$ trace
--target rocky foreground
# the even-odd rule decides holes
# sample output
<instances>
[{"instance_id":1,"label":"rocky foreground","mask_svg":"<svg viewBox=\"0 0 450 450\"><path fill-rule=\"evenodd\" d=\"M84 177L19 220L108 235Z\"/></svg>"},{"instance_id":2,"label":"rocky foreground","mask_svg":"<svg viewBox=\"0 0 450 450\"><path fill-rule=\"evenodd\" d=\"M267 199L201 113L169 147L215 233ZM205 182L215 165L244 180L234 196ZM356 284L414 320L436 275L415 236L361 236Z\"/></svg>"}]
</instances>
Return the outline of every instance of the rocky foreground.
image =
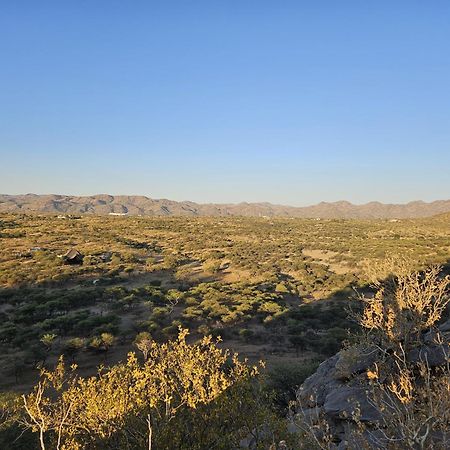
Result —
<instances>
[{"instance_id":1,"label":"rocky foreground","mask_svg":"<svg viewBox=\"0 0 450 450\"><path fill-rule=\"evenodd\" d=\"M399 448L430 448L429 446L421 447L406 443L399 428L397 439L400 447L390 447L392 439L385 430L391 426L389 422L393 409L403 410L401 403L393 401L393 396L386 397L386 392L377 397L378 380L374 372L376 365L391 366L395 365L394 356L387 354L375 346L359 351L352 349L344 350L322 363L314 374L307 379L297 392L298 407L296 413L295 421L299 421L320 441L329 442L329 448L357 450L363 448L376 449ZM430 331L423 336L423 344L412 349L405 355L406 363L411 367L418 367L422 364L429 368L431 375L442 369L448 378L448 367L450 363L450 319L434 331ZM450 436L435 431L431 425L427 438L431 436L432 448L449 448ZM442 399L438 400L450 402L450 398ZM385 411L390 412L386 416Z\"/></svg>"}]
</instances>

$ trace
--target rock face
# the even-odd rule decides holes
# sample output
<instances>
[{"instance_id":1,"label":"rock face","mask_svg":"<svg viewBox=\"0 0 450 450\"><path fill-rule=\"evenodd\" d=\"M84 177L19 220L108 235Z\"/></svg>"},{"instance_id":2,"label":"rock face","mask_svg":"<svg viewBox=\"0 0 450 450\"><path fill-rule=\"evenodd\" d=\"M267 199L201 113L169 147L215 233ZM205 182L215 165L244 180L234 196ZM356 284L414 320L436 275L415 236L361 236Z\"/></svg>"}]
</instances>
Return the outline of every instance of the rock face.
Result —
<instances>
[{"instance_id":1,"label":"rock face","mask_svg":"<svg viewBox=\"0 0 450 450\"><path fill-rule=\"evenodd\" d=\"M296 419L312 426L324 420L328 425L334 448L341 450L347 449L356 450L362 448L383 449L387 448L383 443L383 439L377 439L377 435L383 434L376 426L383 427L382 413L375 405L372 397L372 393L367 372L373 367L375 362L381 360L381 354L377 349L373 348L360 353L347 350L340 352L322 363L314 374L307 378L296 394L298 406ZM450 320L439 327L441 337L444 341L442 345L437 345L429 336L425 336L423 345L410 351L406 356L408 363L413 364L424 361L432 370L438 366L444 366L450 362L449 344L450 340ZM362 422L371 433L355 433L358 427L357 422Z\"/></svg>"},{"instance_id":2,"label":"rock face","mask_svg":"<svg viewBox=\"0 0 450 450\"><path fill-rule=\"evenodd\" d=\"M356 424L352 418L356 413L362 422L375 422L380 419L380 412L369 402L368 388L365 384L366 377L365 373L372 363L371 358L362 359L354 361L354 367L349 367L348 361L343 362L349 358L343 351L320 364L317 371L304 382L297 393L297 397L300 407L298 413L300 420L306 420L310 425L314 425L320 420L325 419L330 427L330 432L337 448L343 449L350 448L345 443L349 441ZM345 363L346 371L342 370Z\"/></svg>"}]
</instances>

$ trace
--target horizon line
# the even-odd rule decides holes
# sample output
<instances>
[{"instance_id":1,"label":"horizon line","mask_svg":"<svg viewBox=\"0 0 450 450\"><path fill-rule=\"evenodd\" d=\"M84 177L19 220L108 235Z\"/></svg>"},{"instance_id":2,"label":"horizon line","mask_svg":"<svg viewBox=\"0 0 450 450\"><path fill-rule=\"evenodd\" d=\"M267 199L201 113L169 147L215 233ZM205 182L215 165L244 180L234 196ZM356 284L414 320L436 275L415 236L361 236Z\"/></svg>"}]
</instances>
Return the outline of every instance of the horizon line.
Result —
<instances>
[{"instance_id":1,"label":"horizon line","mask_svg":"<svg viewBox=\"0 0 450 450\"><path fill-rule=\"evenodd\" d=\"M450 201L450 198L442 198L429 201L425 201L420 199L412 200L406 202L396 203L387 202L387 203L377 200L371 200L364 203L354 203L344 199L333 201L327 201L323 200L316 203L300 206L296 206L288 204L279 203L275 203L267 201L245 201L245 200L237 202L202 202L190 200L175 200L163 197L157 198L142 194L111 194L107 193L85 194L81 195L75 194L60 194L52 193L38 194L29 192L24 194L12 194L0 193L0 196L18 197L21 196L54 196L67 197L90 198L94 198L99 196L122 197L143 197L150 200L159 201L166 201L178 203L191 203L199 205L211 205L236 206L244 204L255 205L268 204L274 206L292 208L305 208L317 206L323 204L333 204L346 203L350 205L359 207L375 203L387 206L391 205L394 206L404 206L416 203L431 204L438 202L443 202Z\"/></svg>"}]
</instances>

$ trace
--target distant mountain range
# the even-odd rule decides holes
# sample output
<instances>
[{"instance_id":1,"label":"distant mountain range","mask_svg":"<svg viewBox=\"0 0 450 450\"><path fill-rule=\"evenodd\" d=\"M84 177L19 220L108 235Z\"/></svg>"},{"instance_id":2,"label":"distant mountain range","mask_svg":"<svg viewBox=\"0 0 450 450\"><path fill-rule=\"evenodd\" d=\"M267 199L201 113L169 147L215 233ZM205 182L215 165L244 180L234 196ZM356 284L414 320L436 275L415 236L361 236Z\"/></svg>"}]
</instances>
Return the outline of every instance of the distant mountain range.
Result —
<instances>
[{"instance_id":1,"label":"distant mountain range","mask_svg":"<svg viewBox=\"0 0 450 450\"><path fill-rule=\"evenodd\" d=\"M422 201L416 201L405 204L385 204L378 202L372 202L361 205L355 205L346 201L340 201L331 203L323 202L313 206L299 207L276 205L269 203L209 204L200 204L188 201L179 202L163 199L153 199L143 196L114 196L105 194L90 196L44 195L29 194L25 195L0 195L0 212L33 212L55 214L137 215L152 216L250 216L318 218L378 218L393 219L426 217L450 211L450 200L443 200L426 203Z\"/></svg>"}]
</instances>

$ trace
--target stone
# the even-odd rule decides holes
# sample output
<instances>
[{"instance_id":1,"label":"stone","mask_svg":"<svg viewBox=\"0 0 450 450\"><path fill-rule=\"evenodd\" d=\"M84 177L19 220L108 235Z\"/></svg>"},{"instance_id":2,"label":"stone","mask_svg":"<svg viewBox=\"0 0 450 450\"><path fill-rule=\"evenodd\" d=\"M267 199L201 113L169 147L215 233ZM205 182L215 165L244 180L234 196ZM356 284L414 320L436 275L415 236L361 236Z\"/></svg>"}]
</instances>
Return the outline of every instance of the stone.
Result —
<instances>
[{"instance_id":1,"label":"stone","mask_svg":"<svg viewBox=\"0 0 450 450\"><path fill-rule=\"evenodd\" d=\"M371 400L372 392L372 387L366 373L377 361L384 360L383 364L387 367L394 363L389 353L382 357L375 348L366 350L357 348L352 351L344 350L322 363L314 374L307 378L297 392L298 410L294 420L313 426L314 432L319 434L323 432L321 427L314 427L317 422L317 417L326 422L333 441L329 448L341 450L357 450L364 448L376 450L387 449L388 445L383 429L384 423L382 413ZM448 321L440 326L440 338L445 340L443 345L437 344L429 331L429 340L417 348L410 350L406 356L408 362L412 364L427 360L429 367L445 366L450 360ZM435 435L432 442L442 443L446 440L445 436ZM355 418L364 423L365 427L361 430Z\"/></svg>"},{"instance_id":2,"label":"stone","mask_svg":"<svg viewBox=\"0 0 450 450\"><path fill-rule=\"evenodd\" d=\"M412 350L408 353L407 358L408 362L413 363L417 363L422 362L426 363L431 367L436 367L445 364L450 361L450 352L448 344L446 345L426 345Z\"/></svg>"},{"instance_id":3,"label":"stone","mask_svg":"<svg viewBox=\"0 0 450 450\"><path fill-rule=\"evenodd\" d=\"M336 364L336 370L335 377L340 380L344 380L349 379L356 375L366 372L379 358L379 351L375 348L370 348L370 349L358 351L358 353L354 355L348 351L341 351L339 354L340 356Z\"/></svg>"},{"instance_id":4,"label":"stone","mask_svg":"<svg viewBox=\"0 0 450 450\"><path fill-rule=\"evenodd\" d=\"M369 402L367 391L362 387L342 386L330 392L327 396L324 405L324 410L327 415L336 419L345 419L350 420L355 413L357 419L363 422L375 422L381 419L381 413Z\"/></svg>"},{"instance_id":5,"label":"stone","mask_svg":"<svg viewBox=\"0 0 450 450\"><path fill-rule=\"evenodd\" d=\"M336 363L339 359L339 354L338 354L320 364L316 372L305 380L303 384L300 388L297 394L297 398L304 407L314 407L323 405L326 397L330 391L344 384L334 377Z\"/></svg>"}]
</instances>

